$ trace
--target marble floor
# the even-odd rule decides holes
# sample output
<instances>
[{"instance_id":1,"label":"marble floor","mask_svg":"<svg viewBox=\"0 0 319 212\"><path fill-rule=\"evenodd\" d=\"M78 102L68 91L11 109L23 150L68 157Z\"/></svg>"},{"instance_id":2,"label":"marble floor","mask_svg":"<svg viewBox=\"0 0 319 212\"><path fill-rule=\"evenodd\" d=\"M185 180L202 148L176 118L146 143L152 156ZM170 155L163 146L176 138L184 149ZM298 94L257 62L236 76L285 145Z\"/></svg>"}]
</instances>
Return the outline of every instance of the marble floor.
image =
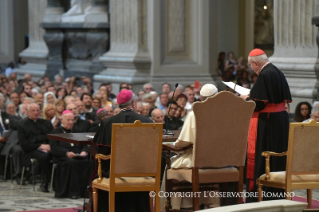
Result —
<instances>
[{"instance_id":1,"label":"marble floor","mask_svg":"<svg viewBox=\"0 0 319 212\"><path fill-rule=\"evenodd\" d=\"M54 198L54 192L47 193L41 192L39 183L35 185L35 191L33 191L33 186L30 184L24 185L19 188L19 187L14 180L12 185L10 179L5 181L0 181L0 212L7 211L5 212L14 211L39 210L44 209L67 208L77 208L83 206L83 199L79 199L75 200L68 198Z\"/></svg>"},{"instance_id":2,"label":"marble floor","mask_svg":"<svg viewBox=\"0 0 319 212\"><path fill-rule=\"evenodd\" d=\"M33 191L33 186L29 184L19 187L14 180L12 185L10 180L2 181L0 179L0 212L35 210L51 209L60 208L75 208L82 207L84 199L80 199L74 200L67 198L59 199L61 198L54 198L54 192L44 193L40 191L39 184L35 184L35 191ZM303 197L306 197L306 190L294 190L295 195ZM313 189L313 199L319 200L319 189Z\"/></svg>"}]
</instances>

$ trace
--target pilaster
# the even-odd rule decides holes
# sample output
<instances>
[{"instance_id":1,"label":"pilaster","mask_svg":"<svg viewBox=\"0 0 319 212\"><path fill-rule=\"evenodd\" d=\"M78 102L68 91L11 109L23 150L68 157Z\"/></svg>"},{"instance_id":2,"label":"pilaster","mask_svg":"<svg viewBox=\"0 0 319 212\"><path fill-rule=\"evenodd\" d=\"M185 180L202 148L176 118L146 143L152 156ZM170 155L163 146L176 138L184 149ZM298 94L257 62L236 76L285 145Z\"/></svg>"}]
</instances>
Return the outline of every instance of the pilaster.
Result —
<instances>
[{"instance_id":1,"label":"pilaster","mask_svg":"<svg viewBox=\"0 0 319 212\"><path fill-rule=\"evenodd\" d=\"M315 26L311 25L311 20L317 13L316 8L319 2L318 0L309 0L305 1L295 0L274 0L274 33L275 39L274 54L270 57L270 61L280 69L285 75L289 85L293 100L291 107L291 111L294 111L295 106L301 101L307 101L311 103L317 98L318 77L318 73L316 69L318 65L317 56L318 58L318 47L316 43L316 38L317 30Z\"/></svg>"}]
</instances>

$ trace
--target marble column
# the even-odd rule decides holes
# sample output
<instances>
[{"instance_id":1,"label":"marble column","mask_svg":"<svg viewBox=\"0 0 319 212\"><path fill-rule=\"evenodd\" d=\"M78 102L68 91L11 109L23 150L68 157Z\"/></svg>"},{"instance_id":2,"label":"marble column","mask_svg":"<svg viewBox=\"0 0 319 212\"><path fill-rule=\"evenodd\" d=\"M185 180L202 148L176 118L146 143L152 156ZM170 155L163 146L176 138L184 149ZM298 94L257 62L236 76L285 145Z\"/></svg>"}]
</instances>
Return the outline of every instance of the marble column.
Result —
<instances>
[{"instance_id":1,"label":"marble column","mask_svg":"<svg viewBox=\"0 0 319 212\"><path fill-rule=\"evenodd\" d=\"M29 47L20 53L19 56L27 62L27 64L22 66L18 69L17 68L18 77L22 77L26 73L32 74L34 81L42 77L46 69L47 58L48 54L48 49L43 39L44 31L40 26L45 14L47 2L43 0L28 0L29 22Z\"/></svg>"},{"instance_id":2,"label":"marble column","mask_svg":"<svg viewBox=\"0 0 319 212\"><path fill-rule=\"evenodd\" d=\"M100 57L100 61L104 64L105 68L102 72L94 76L95 83L98 84L102 82L109 81L115 84L115 89L117 84L123 82L131 83L135 85L140 85L150 81L150 69L151 61L148 49L149 49L148 38L148 6L149 0L109 0L111 11L110 16L110 37L111 39L110 50Z\"/></svg>"},{"instance_id":3,"label":"marble column","mask_svg":"<svg viewBox=\"0 0 319 212\"><path fill-rule=\"evenodd\" d=\"M100 59L105 66L105 70L94 77L97 86L101 82L109 81L116 84L123 82L132 83L135 91L141 88L144 83L151 82L158 91L164 81L174 85L178 82L184 85L192 84L195 80L199 80L203 83L214 83L210 73L216 64L216 53L212 53L217 49L217 35L213 29L217 17L216 13L217 3L214 1L162 0L164 1L152 0L110 0L111 18L110 16L111 36L110 51L103 55ZM115 92L117 88L115 84L114 88Z\"/></svg>"},{"instance_id":4,"label":"marble column","mask_svg":"<svg viewBox=\"0 0 319 212\"><path fill-rule=\"evenodd\" d=\"M304 1L298 0L274 0L274 39L275 37L274 54L270 57L270 61L276 65L285 75L287 79L293 99L293 103L291 105L291 112L293 113L296 105L301 101L307 101L310 103L317 99L318 75L316 68L319 64L317 60L318 54L318 47L316 43L316 35L318 30L311 23L312 17L318 15L318 11L316 9L319 5L319 0L308 0Z\"/></svg>"}]
</instances>

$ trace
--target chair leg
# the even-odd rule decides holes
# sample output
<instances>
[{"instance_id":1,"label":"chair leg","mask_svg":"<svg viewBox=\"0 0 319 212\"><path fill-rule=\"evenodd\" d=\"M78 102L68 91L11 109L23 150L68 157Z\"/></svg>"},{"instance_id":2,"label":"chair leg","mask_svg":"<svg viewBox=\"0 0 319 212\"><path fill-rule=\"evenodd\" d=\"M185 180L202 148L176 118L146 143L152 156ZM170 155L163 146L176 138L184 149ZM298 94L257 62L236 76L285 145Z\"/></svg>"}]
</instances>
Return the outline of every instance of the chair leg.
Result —
<instances>
[{"instance_id":1,"label":"chair leg","mask_svg":"<svg viewBox=\"0 0 319 212\"><path fill-rule=\"evenodd\" d=\"M23 166L22 171L20 183L20 187L19 188L21 189L22 182L24 175L25 170L25 166Z\"/></svg>"},{"instance_id":2,"label":"chair leg","mask_svg":"<svg viewBox=\"0 0 319 212\"><path fill-rule=\"evenodd\" d=\"M109 212L115 212L115 192L113 192L109 191Z\"/></svg>"},{"instance_id":3,"label":"chair leg","mask_svg":"<svg viewBox=\"0 0 319 212\"><path fill-rule=\"evenodd\" d=\"M258 202L262 201L262 185L258 185Z\"/></svg>"},{"instance_id":4,"label":"chair leg","mask_svg":"<svg viewBox=\"0 0 319 212\"><path fill-rule=\"evenodd\" d=\"M35 191L35 180L34 169L34 165L33 167L34 162L33 161L31 162L32 174L33 188L34 193Z\"/></svg>"},{"instance_id":5,"label":"chair leg","mask_svg":"<svg viewBox=\"0 0 319 212\"><path fill-rule=\"evenodd\" d=\"M194 196L193 199L193 211L198 211L200 208L200 197L201 196L197 195L199 191L199 169L197 167L193 167L192 170L192 191Z\"/></svg>"},{"instance_id":6,"label":"chair leg","mask_svg":"<svg viewBox=\"0 0 319 212\"><path fill-rule=\"evenodd\" d=\"M155 203L155 212L159 212L160 210L160 196L158 195L160 190L158 190L157 192L156 190Z\"/></svg>"},{"instance_id":7,"label":"chair leg","mask_svg":"<svg viewBox=\"0 0 319 212\"><path fill-rule=\"evenodd\" d=\"M6 180L7 168L8 162L8 158L9 154L7 154L5 158L5 165L4 172L4 176L3 180L5 181Z\"/></svg>"},{"instance_id":8,"label":"chair leg","mask_svg":"<svg viewBox=\"0 0 319 212\"><path fill-rule=\"evenodd\" d=\"M10 166L11 180L11 184L13 184L13 158L11 154L10 157Z\"/></svg>"},{"instance_id":9,"label":"chair leg","mask_svg":"<svg viewBox=\"0 0 319 212\"><path fill-rule=\"evenodd\" d=\"M243 172L244 168L242 167L238 167L239 175L239 180L237 184L237 190L238 194L241 194L243 191ZM241 204L243 203L243 199L240 195L238 198L237 196L237 204Z\"/></svg>"},{"instance_id":10,"label":"chair leg","mask_svg":"<svg viewBox=\"0 0 319 212\"><path fill-rule=\"evenodd\" d=\"M307 195L308 209L312 208L312 189L307 189Z\"/></svg>"},{"instance_id":11,"label":"chair leg","mask_svg":"<svg viewBox=\"0 0 319 212\"><path fill-rule=\"evenodd\" d=\"M52 169L51 179L50 188L50 192L53 191L53 186L54 172L57 165L58 164L53 164Z\"/></svg>"},{"instance_id":12,"label":"chair leg","mask_svg":"<svg viewBox=\"0 0 319 212\"><path fill-rule=\"evenodd\" d=\"M93 187L93 212L97 212L98 210L98 189Z\"/></svg>"}]
</instances>

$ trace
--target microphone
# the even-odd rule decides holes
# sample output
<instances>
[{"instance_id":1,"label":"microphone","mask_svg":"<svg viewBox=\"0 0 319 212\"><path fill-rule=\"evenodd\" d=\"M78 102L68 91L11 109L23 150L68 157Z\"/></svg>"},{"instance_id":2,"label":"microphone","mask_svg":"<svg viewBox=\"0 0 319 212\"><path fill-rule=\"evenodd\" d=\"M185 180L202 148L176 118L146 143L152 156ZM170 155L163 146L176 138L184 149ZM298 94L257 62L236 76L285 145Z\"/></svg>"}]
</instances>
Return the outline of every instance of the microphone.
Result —
<instances>
[{"instance_id":1,"label":"microphone","mask_svg":"<svg viewBox=\"0 0 319 212\"><path fill-rule=\"evenodd\" d=\"M167 127L168 119L167 122L165 122L165 129L162 131L164 131L164 135L173 135L175 134L167 129L168 125ZM178 83L176 83L175 86L174 91L172 97L172 99L174 99L174 95L177 87L178 87ZM171 105L170 103L168 112L167 117L170 118L168 117L170 112L171 106Z\"/></svg>"}]
</instances>

